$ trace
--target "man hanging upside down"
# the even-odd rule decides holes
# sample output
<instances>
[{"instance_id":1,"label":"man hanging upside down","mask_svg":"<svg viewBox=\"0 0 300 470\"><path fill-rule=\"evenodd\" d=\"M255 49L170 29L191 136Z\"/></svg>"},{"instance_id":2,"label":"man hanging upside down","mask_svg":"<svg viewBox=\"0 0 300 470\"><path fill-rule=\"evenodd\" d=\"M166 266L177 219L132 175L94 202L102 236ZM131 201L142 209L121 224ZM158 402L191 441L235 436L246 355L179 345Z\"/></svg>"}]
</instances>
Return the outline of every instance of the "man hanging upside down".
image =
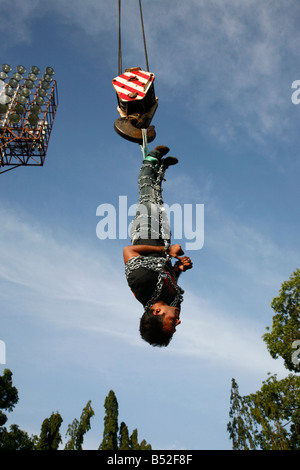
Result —
<instances>
[{"instance_id":1,"label":"man hanging upside down","mask_svg":"<svg viewBox=\"0 0 300 470\"><path fill-rule=\"evenodd\" d=\"M192 263L189 257L185 256L179 244L170 245L170 226L163 205L161 184L166 170L169 166L174 165L179 162L176 158L170 156L163 158L169 151L169 147L157 146L154 150L150 151L143 161L138 180L139 188L139 201L134 219L131 226L131 239L132 245L125 247L123 251L126 278L129 286L136 298L144 307L144 313L140 321L140 333L142 338L154 346L167 346L172 338L177 326L180 322L180 310L184 291L178 286L177 281L180 274L185 271L192 268ZM177 262L172 266L171 258L176 258Z\"/></svg>"}]
</instances>

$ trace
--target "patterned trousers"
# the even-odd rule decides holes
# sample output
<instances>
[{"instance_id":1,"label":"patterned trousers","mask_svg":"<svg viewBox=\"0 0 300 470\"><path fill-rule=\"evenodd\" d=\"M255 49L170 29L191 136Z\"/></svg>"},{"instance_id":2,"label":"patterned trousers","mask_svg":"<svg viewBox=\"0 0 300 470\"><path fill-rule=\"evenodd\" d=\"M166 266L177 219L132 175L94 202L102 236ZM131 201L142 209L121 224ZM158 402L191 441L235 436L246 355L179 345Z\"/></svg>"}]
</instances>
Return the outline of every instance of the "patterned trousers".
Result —
<instances>
[{"instance_id":1,"label":"patterned trousers","mask_svg":"<svg viewBox=\"0 0 300 470\"><path fill-rule=\"evenodd\" d=\"M144 243L147 240L156 240L156 242L150 242L144 244L157 244L162 245L170 242L171 235L169 223L165 209L163 205L162 192L162 183L164 176L164 169L163 165L158 165L151 161L144 160L138 177L139 195L139 202L136 210L136 214L131 224L130 234L132 244L141 244L142 239Z\"/></svg>"}]
</instances>

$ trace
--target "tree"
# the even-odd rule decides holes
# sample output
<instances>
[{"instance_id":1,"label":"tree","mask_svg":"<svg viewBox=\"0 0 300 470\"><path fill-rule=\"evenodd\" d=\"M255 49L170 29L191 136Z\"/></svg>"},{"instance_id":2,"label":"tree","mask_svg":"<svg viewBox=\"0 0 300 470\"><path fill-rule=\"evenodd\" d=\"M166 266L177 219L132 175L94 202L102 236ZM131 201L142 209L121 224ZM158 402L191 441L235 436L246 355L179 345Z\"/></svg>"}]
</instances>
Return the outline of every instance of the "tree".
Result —
<instances>
[{"instance_id":1,"label":"tree","mask_svg":"<svg viewBox=\"0 0 300 470\"><path fill-rule=\"evenodd\" d=\"M35 446L36 436L30 436L24 431L20 429L17 425L14 424L10 426L10 431L7 431L6 428L0 430L0 450L34 450Z\"/></svg>"},{"instance_id":2,"label":"tree","mask_svg":"<svg viewBox=\"0 0 300 470\"><path fill-rule=\"evenodd\" d=\"M2 426L7 422L7 417L1 410L3 409L11 412L19 400L18 396L18 392L16 388L12 384L12 372L8 369L4 369L3 376L0 376L0 426Z\"/></svg>"},{"instance_id":3,"label":"tree","mask_svg":"<svg viewBox=\"0 0 300 470\"><path fill-rule=\"evenodd\" d=\"M59 412L54 413L43 421L41 428L40 436L30 436L16 425L11 425L9 432L4 425L8 418L2 410L12 411L18 400L18 392L12 383L12 372L6 368L3 374L0 378L0 450L58 450L59 446L62 442L60 428L63 420ZM122 421L119 429L118 422L118 403L114 392L111 389L104 402L105 412L103 438L102 442L99 447L100 450L151 450L151 445L144 440L139 445L137 437L138 433L136 428L130 438L126 424ZM76 417L68 427L66 434L69 438L64 448L66 450L82 450L84 435L91 429L91 418L95 415L91 405L91 401L88 401L81 414L79 422Z\"/></svg>"},{"instance_id":4,"label":"tree","mask_svg":"<svg viewBox=\"0 0 300 470\"><path fill-rule=\"evenodd\" d=\"M233 450L253 450L257 449L266 450L300 450L300 378L291 374L283 380L278 381L276 375L269 377L263 384L260 390L255 393L245 396L239 396L238 386L234 379L232 382L230 416L232 419L227 428L233 443Z\"/></svg>"},{"instance_id":5,"label":"tree","mask_svg":"<svg viewBox=\"0 0 300 470\"><path fill-rule=\"evenodd\" d=\"M40 437L36 446L36 450L58 450L59 445L62 441L60 433L60 427L63 420L61 416L58 412L56 413L52 413L50 417L45 419L42 424Z\"/></svg>"},{"instance_id":6,"label":"tree","mask_svg":"<svg viewBox=\"0 0 300 470\"><path fill-rule=\"evenodd\" d=\"M130 437L130 448L133 450L140 450L140 446L138 442L138 433L137 429L134 429L131 436Z\"/></svg>"},{"instance_id":7,"label":"tree","mask_svg":"<svg viewBox=\"0 0 300 470\"><path fill-rule=\"evenodd\" d=\"M140 444L140 450L152 450L152 446L145 441L147 440L142 440Z\"/></svg>"},{"instance_id":8,"label":"tree","mask_svg":"<svg viewBox=\"0 0 300 470\"><path fill-rule=\"evenodd\" d=\"M119 450L129 450L131 449L130 444L129 434L127 425L123 422L121 422L119 432Z\"/></svg>"},{"instance_id":9,"label":"tree","mask_svg":"<svg viewBox=\"0 0 300 470\"><path fill-rule=\"evenodd\" d=\"M142 440L140 444L138 441L138 430L136 429L134 429L131 436L130 437L130 449L133 450L150 450L152 449L151 445L146 442L146 440Z\"/></svg>"},{"instance_id":10,"label":"tree","mask_svg":"<svg viewBox=\"0 0 300 470\"><path fill-rule=\"evenodd\" d=\"M238 385L234 378L232 380L232 384L230 400L231 404L231 408L229 414L230 418L232 418L232 421L228 423L227 428L231 439L233 443L233 450L246 450L255 448L254 442L252 438L252 435L249 429L250 428L249 419L249 415L245 397L240 397L239 392Z\"/></svg>"},{"instance_id":11,"label":"tree","mask_svg":"<svg viewBox=\"0 0 300 470\"><path fill-rule=\"evenodd\" d=\"M102 450L151 450L151 446L144 439L140 445L138 442L138 432L135 428L129 439L129 433L125 422L121 422L120 429L118 425L118 403L114 392L111 389L107 397L106 397L104 406L106 413L104 419L104 424L103 439L99 449Z\"/></svg>"},{"instance_id":12,"label":"tree","mask_svg":"<svg viewBox=\"0 0 300 470\"><path fill-rule=\"evenodd\" d=\"M273 317L273 322L271 331L265 334L263 338L272 357L275 359L279 356L283 358L287 368L296 372L300 372L300 362L294 360L293 348L295 343L300 340L300 269L297 269L290 277L290 279L282 284L279 296L274 298L271 305L276 314ZM269 327L265 328L269 331Z\"/></svg>"},{"instance_id":13,"label":"tree","mask_svg":"<svg viewBox=\"0 0 300 470\"><path fill-rule=\"evenodd\" d=\"M20 430L17 425L11 425L9 432L4 425L7 421L7 417L5 413L3 413L3 409L11 412L19 400L17 388L12 385L12 372L8 369L4 369L3 376L0 376L0 450L33 450L35 440L34 436L30 437L25 431Z\"/></svg>"},{"instance_id":14,"label":"tree","mask_svg":"<svg viewBox=\"0 0 300 470\"><path fill-rule=\"evenodd\" d=\"M235 450L300 450L300 377L291 373L285 378L278 381L276 375L270 376L262 385L261 389L255 393L244 396L240 396L236 380L232 379L231 398L230 396L231 407L229 415L232 420L226 425ZM272 331L262 336L273 359L282 356L286 368L295 372L299 371L299 367L292 350L292 345L296 339L299 339L300 291L300 271L298 270L291 276L289 281L283 283L278 297L274 298L271 305L275 312Z\"/></svg>"},{"instance_id":15,"label":"tree","mask_svg":"<svg viewBox=\"0 0 300 470\"><path fill-rule=\"evenodd\" d=\"M83 410L79 421L75 418L70 426L69 424L67 431L66 436L70 435L70 439L65 446L65 450L82 450L82 446L84 438L85 433L89 431L91 427L90 423L91 419L94 415L94 412L91 406L91 401L89 401Z\"/></svg>"},{"instance_id":16,"label":"tree","mask_svg":"<svg viewBox=\"0 0 300 470\"><path fill-rule=\"evenodd\" d=\"M100 446L100 450L118 450L118 403L114 393L111 389L107 397L106 397L104 406L106 411L104 422L103 440Z\"/></svg>"}]
</instances>

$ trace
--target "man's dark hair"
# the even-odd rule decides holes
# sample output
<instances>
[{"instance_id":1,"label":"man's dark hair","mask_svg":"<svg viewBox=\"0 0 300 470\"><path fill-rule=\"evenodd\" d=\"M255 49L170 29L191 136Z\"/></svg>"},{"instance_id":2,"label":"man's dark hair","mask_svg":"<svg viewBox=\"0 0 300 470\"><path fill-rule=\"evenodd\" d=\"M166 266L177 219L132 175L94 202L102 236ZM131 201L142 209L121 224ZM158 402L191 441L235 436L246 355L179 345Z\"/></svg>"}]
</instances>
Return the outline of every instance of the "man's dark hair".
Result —
<instances>
[{"instance_id":1,"label":"man's dark hair","mask_svg":"<svg viewBox=\"0 0 300 470\"><path fill-rule=\"evenodd\" d=\"M140 320L140 334L143 339L153 346L158 346L160 347L168 345L172 338L172 334L163 330L163 324L164 314L160 315L154 315L151 307L145 311Z\"/></svg>"}]
</instances>

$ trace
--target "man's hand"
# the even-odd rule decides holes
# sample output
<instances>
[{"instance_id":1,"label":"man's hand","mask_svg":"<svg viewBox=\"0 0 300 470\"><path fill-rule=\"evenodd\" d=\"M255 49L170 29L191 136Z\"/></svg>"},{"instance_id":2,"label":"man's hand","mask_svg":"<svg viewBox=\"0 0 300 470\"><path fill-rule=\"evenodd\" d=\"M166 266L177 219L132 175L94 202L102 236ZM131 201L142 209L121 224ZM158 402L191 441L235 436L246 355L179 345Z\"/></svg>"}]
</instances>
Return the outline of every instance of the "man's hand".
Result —
<instances>
[{"instance_id":1,"label":"man's hand","mask_svg":"<svg viewBox=\"0 0 300 470\"><path fill-rule=\"evenodd\" d=\"M170 255L171 256L180 260L179 255L183 255L184 253L180 245L178 244L174 244L169 247L169 251L168 252Z\"/></svg>"},{"instance_id":2,"label":"man's hand","mask_svg":"<svg viewBox=\"0 0 300 470\"><path fill-rule=\"evenodd\" d=\"M170 255L178 260L175 264L176 269L179 275L179 270L180 272L184 272L187 270L192 268L193 264L191 260L188 256L179 256L184 254L184 252L179 244L173 244L175 245L171 245L169 249L169 253Z\"/></svg>"},{"instance_id":3,"label":"man's hand","mask_svg":"<svg viewBox=\"0 0 300 470\"><path fill-rule=\"evenodd\" d=\"M186 256L182 257L177 259L180 261L176 262L176 264L177 268L181 271L184 272L189 269L192 269L193 265L193 264L190 258Z\"/></svg>"}]
</instances>

